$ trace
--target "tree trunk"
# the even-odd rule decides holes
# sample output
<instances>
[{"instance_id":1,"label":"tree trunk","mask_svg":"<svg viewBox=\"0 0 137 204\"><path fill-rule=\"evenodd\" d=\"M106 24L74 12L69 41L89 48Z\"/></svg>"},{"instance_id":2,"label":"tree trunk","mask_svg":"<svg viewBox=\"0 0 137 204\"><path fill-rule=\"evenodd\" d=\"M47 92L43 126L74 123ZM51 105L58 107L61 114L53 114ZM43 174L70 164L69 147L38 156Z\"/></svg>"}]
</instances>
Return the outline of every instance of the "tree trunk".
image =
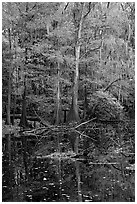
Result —
<instances>
[{"instance_id":1,"label":"tree trunk","mask_svg":"<svg viewBox=\"0 0 137 204\"><path fill-rule=\"evenodd\" d=\"M27 119L26 103L26 94L27 90L26 83L26 72L25 74L26 70L24 68L24 91L22 97L22 111L21 115L20 126L24 128L22 129L24 129L29 126ZM25 48L25 66L27 63L27 48Z\"/></svg>"},{"instance_id":2,"label":"tree trunk","mask_svg":"<svg viewBox=\"0 0 137 204\"><path fill-rule=\"evenodd\" d=\"M11 168L12 170L11 165L11 135L10 133L5 135L6 137L6 147L8 158L8 171L7 169L9 176L9 188L12 189L12 175ZM11 125L10 111L11 105L11 80L12 64L12 59L11 61L11 66L9 66L9 73L8 88L8 97L7 112L7 121L6 121L9 126ZM11 51L12 47L11 46L11 31L9 27L8 31L9 43L9 50L10 56L10 58L12 54Z\"/></svg>"},{"instance_id":3,"label":"tree trunk","mask_svg":"<svg viewBox=\"0 0 137 204\"><path fill-rule=\"evenodd\" d=\"M26 104L26 82L24 82L24 91L22 97L22 110L20 122L20 126L24 128L22 129L24 129L29 126L27 119Z\"/></svg>"},{"instance_id":4,"label":"tree trunk","mask_svg":"<svg viewBox=\"0 0 137 204\"><path fill-rule=\"evenodd\" d=\"M11 67L9 67L9 74L8 89L8 97L7 112L7 124L10 125L11 124L10 115L11 100ZM8 31L9 37L9 46L10 56L11 54L11 32L9 27Z\"/></svg>"},{"instance_id":5,"label":"tree trunk","mask_svg":"<svg viewBox=\"0 0 137 204\"><path fill-rule=\"evenodd\" d=\"M61 115L60 106L60 72L59 67L59 63L58 61L57 75L57 93L56 108L56 113L55 117L56 119L55 124L58 125L60 124L60 117L61 119L60 113ZM60 135L61 134L57 133L57 137L58 151L59 153L61 151L60 144Z\"/></svg>"},{"instance_id":6,"label":"tree trunk","mask_svg":"<svg viewBox=\"0 0 137 204\"><path fill-rule=\"evenodd\" d=\"M57 95L56 108L56 117L55 115L56 119L56 124L58 125L60 122L60 76L59 65L59 61L58 63L57 76Z\"/></svg>"},{"instance_id":7,"label":"tree trunk","mask_svg":"<svg viewBox=\"0 0 137 204\"><path fill-rule=\"evenodd\" d=\"M49 22L47 22L46 27L47 31L47 35L51 34L50 33L49 27L49 25L50 27Z\"/></svg>"},{"instance_id":8,"label":"tree trunk","mask_svg":"<svg viewBox=\"0 0 137 204\"><path fill-rule=\"evenodd\" d=\"M83 13L83 9L84 5L82 4L81 18L79 24L78 30L77 32L79 33L76 33L77 36L75 50L75 72L74 77L73 92L73 96L72 94L73 100L73 108L76 120L77 121L79 121L78 105L78 88L79 72L79 66L80 52L81 44L80 46L81 35L83 20L84 15Z\"/></svg>"},{"instance_id":9,"label":"tree trunk","mask_svg":"<svg viewBox=\"0 0 137 204\"><path fill-rule=\"evenodd\" d=\"M28 43L28 39L26 39L25 46L25 58L24 75L24 92L22 98L22 112L21 117L20 124L22 128L21 137L22 135L22 149L23 157L25 172L25 179L27 182L29 178L28 163L28 156L27 151L28 153L27 146L27 139L24 134L23 132L26 128L27 127L28 127L27 115L26 108L26 92L27 90L26 81L27 83L26 76L27 78L26 73L26 68L28 61L28 49L26 45ZM26 8L26 13L27 13L29 9L28 7L28 3L27 1L25 6ZM26 24L25 27L26 29Z\"/></svg>"},{"instance_id":10,"label":"tree trunk","mask_svg":"<svg viewBox=\"0 0 137 204\"><path fill-rule=\"evenodd\" d=\"M20 125L22 128L21 139L22 137L22 149L23 157L25 172L25 179L27 182L29 174L28 169L28 159L27 150L28 152L27 147L27 139L23 133L23 132L29 125L27 120L26 105L26 75L24 78L24 90L22 98L22 112L21 116Z\"/></svg>"},{"instance_id":11,"label":"tree trunk","mask_svg":"<svg viewBox=\"0 0 137 204\"><path fill-rule=\"evenodd\" d=\"M8 89L8 97L7 112L7 125L11 125L10 111L11 105L11 71L12 67L13 66L9 67L9 74ZM7 137L8 145L7 143L8 148L9 160L9 165L11 165L11 134L8 134ZM12 47L11 49L11 31L9 27L8 31L9 37L9 49L10 55L12 54L11 51ZM12 61L11 64L12 66Z\"/></svg>"},{"instance_id":12,"label":"tree trunk","mask_svg":"<svg viewBox=\"0 0 137 204\"><path fill-rule=\"evenodd\" d=\"M15 85L16 83L14 90L14 95L13 110L13 114L12 125L14 125L15 116L16 108L16 99L17 101L16 93L15 93L17 89L18 77L18 72L17 63L15 63ZM15 57L14 58L16 62L17 59L17 40L16 36L14 36L15 50L15 54L14 52Z\"/></svg>"},{"instance_id":13,"label":"tree trunk","mask_svg":"<svg viewBox=\"0 0 137 204\"><path fill-rule=\"evenodd\" d=\"M87 88L85 84L84 91L84 106L83 115L83 119L85 119L87 114L88 105L87 94Z\"/></svg>"},{"instance_id":14,"label":"tree trunk","mask_svg":"<svg viewBox=\"0 0 137 204\"><path fill-rule=\"evenodd\" d=\"M70 110L67 117L67 122L75 121L79 121L80 120L79 116L78 107L78 88L79 72L79 66L80 52L81 44L80 46L81 35L82 25L84 16L83 12L83 8L84 6L82 2L82 4L81 16L80 21L78 27L76 28L77 30L75 34L76 35L75 50L75 68L73 84L73 85L72 102ZM76 21L74 18L74 22Z\"/></svg>"},{"instance_id":15,"label":"tree trunk","mask_svg":"<svg viewBox=\"0 0 137 204\"><path fill-rule=\"evenodd\" d=\"M75 34L76 35L75 50L75 67L74 78L73 85L72 102L71 107L68 113L67 118L67 122L71 122L75 121L77 122L81 119L79 118L78 103L78 88L79 72L79 68L80 52L81 44L80 46L81 35L82 27L84 16L83 10L84 6L84 3L82 3L81 16L79 21L79 25L76 28L77 30ZM70 142L71 140L73 150L77 153L78 153L78 149L79 137L80 136L75 133L71 133L70 137L69 135ZM77 19L77 15L76 17L74 12L74 15ZM76 19L74 19L74 22L76 22Z\"/></svg>"}]
</instances>

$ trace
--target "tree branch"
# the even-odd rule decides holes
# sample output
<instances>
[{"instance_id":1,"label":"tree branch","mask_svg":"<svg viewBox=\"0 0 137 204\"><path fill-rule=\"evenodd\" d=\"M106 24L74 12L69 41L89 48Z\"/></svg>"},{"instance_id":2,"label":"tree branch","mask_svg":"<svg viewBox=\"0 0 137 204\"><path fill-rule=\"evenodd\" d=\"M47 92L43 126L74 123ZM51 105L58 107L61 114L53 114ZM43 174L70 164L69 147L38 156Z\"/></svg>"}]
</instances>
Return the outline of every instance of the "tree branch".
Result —
<instances>
[{"instance_id":1,"label":"tree branch","mask_svg":"<svg viewBox=\"0 0 137 204\"><path fill-rule=\"evenodd\" d=\"M118 144L113 138L109 136L109 140L110 138L120 149L121 145Z\"/></svg>"},{"instance_id":2,"label":"tree branch","mask_svg":"<svg viewBox=\"0 0 137 204\"><path fill-rule=\"evenodd\" d=\"M30 10L30 13L36 6L36 2L34 5Z\"/></svg>"},{"instance_id":3,"label":"tree branch","mask_svg":"<svg viewBox=\"0 0 137 204\"><path fill-rule=\"evenodd\" d=\"M120 78L118 78L108 84L108 85L103 91L103 92L107 91L110 87L111 85L112 87L112 84L120 80L122 80L121 76Z\"/></svg>"},{"instance_id":4,"label":"tree branch","mask_svg":"<svg viewBox=\"0 0 137 204\"><path fill-rule=\"evenodd\" d=\"M88 164L93 165L91 164L96 165L111 165L118 164L116 162L112 163L114 162L110 163L100 162L94 163L96 162L91 162Z\"/></svg>"},{"instance_id":5,"label":"tree branch","mask_svg":"<svg viewBox=\"0 0 137 204\"><path fill-rule=\"evenodd\" d=\"M91 2L89 2L88 12L85 14L83 18L87 18L85 17L90 13L91 9Z\"/></svg>"},{"instance_id":6,"label":"tree branch","mask_svg":"<svg viewBox=\"0 0 137 204\"><path fill-rule=\"evenodd\" d=\"M74 129L73 130L79 134L81 135L79 136L83 136L89 138L94 141L98 141L94 139L89 136L82 133L81 132Z\"/></svg>"},{"instance_id":7,"label":"tree branch","mask_svg":"<svg viewBox=\"0 0 137 204\"><path fill-rule=\"evenodd\" d=\"M82 123L75 127L74 126L75 129L79 127L92 121L96 119L97 118L92 118L92 119Z\"/></svg>"},{"instance_id":8,"label":"tree branch","mask_svg":"<svg viewBox=\"0 0 137 204\"><path fill-rule=\"evenodd\" d=\"M64 8L64 11L62 11L62 15L67 8L69 4L69 2L67 3L66 4Z\"/></svg>"},{"instance_id":9,"label":"tree branch","mask_svg":"<svg viewBox=\"0 0 137 204\"><path fill-rule=\"evenodd\" d=\"M113 164L111 162L111 164L113 167L114 168L119 171L121 171L121 169L120 169Z\"/></svg>"},{"instance_id":10,"label":"tree branch","mask_svg":"<svg viewBox=\"0 0 137 204\"><path fill-rule=\"evenodd\" d=\"M41 124L45 126L46 126L51 129L51 126L45 121L43 121L43 120L36 112L34 108L33 109L35 114L39 119Z\"/></svg>"},{"instance_id":11,"label":"tree branch","mask_svg":"<svg viewBox=\"0 0 137 204\"><path fill-rule=\"evenodd\" d=\"M100 48L102 44L101 42L101 45L98 45L100 46L89 50L80 57L80 59L84 57L88 52L92 52Z\"/></svg>"},{"instance_id":12,"label":"tree branch","mask_svg":"<svg viewBox=\"0 0 137 204\"><path fill-rule=\"evenodd\" d=\"M111 7L110 6L110 2L107 3L107 8Z\"/></svg>"}]
</instances>

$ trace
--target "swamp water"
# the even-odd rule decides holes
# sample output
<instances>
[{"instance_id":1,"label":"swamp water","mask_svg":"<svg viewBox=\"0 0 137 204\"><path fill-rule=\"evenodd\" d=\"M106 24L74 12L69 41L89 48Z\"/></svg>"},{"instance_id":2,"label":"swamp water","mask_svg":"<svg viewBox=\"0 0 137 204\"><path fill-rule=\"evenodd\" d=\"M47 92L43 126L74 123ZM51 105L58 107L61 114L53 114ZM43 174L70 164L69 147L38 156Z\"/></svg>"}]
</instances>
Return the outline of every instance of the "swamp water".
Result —
<instances>
[{"instance_id":1,"label":"swamp water","mask_svg":"<svg viewBox=\"0 0 137 204\"><path fill-rule=\"evenodd\" d=\"M13 151L11 157L11 162L9 165L9 155L5 147L7 141L3 138L3 159L2 164L3 172L2 178L3 186L2 188L3 202L87 202L94 202L123 201L123 192L119 186L117 175L114 174L110 165L100 164L93 164L91 160L87 160L81 156L81 158L76 156L73 152L69 152L61 153L55 152L45 156L38 155L32 158L28 153L26 154L28 158L24 161L22 150L22 144L19 138L14 139L11 144L11 148ZM27 162L27 171L28 175L26 177L26 170L24 167L24 162Z\"/></svg>"}]
</instances>

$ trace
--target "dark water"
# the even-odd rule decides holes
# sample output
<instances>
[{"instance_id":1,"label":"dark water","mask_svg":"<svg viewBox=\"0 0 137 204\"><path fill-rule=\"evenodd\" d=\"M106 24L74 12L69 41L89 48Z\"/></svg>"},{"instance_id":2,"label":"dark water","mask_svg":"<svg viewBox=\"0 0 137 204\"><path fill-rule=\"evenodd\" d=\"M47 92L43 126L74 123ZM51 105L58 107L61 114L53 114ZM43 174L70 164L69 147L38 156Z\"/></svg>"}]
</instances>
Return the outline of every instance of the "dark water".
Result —
<instances>
[{"instance_id":1,"label":"dark water","mask_svg":"<svg viewBox=\"0 0 137 204\"><path fill-rule=\"evenodd\" d=\"M117 202L121 201L129 202L134 201L134 197L130 189L127 191L122 189L122 187L119 181L121 178L115 170L109 165L91 164L91 160L87 160L84 158L75 158L63 157L61 158L56 156L53 158L48 157L43 159L34 157L32 158L28 156L28 175L26 179L25 172L24 163L22 151L22 144L20 140L12 141L12 149L14 150L11 157L12 161L9 166L9 155L7 154L4 146L5 142L3 140L3 178L2 176L3 184L3 201L42 202L105 202Z\"/></svg>"}]
</instances>

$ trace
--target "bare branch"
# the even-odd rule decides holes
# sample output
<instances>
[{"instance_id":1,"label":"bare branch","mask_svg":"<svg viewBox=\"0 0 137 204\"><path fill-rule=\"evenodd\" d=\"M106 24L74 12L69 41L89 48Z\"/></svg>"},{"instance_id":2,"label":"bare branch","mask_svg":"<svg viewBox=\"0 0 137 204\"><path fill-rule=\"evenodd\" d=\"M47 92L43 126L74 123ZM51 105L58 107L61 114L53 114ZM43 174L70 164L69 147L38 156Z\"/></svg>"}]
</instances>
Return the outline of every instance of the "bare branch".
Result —
<instances>
[{"instance_id":1,"label":"bare branch","mask_svg":"<svg viewBox=\"0 0 137 204\"><path fill-rule=\"evenodd\" d=\"M75 127L73 128L78 128L79 127L92 121L98 118L94 118L92 119L82 123Z\"/></svg>"},{"instance_id":2,"label":"bare branch","mask_svg":"<svg viewBox=\"0 0 137 204\"><path fill-rule=\"evenodd\" d=\"M85 14L83 18L87 18L85 17L90 13L91 9L91 2L89 2L88 12Z\"/></svg>"},{"instance_id":3,"label":"bare branch","mask_svg":"<svg viewBox=\"0 0 137 204\"><path fill-rule=\"evenodd\" d=\"M45 131L45 127L38 127L40 128L31 129L33 130L24 131L24 132L29 134L34 133L36 134L36 131L39 130L43 130L44 129Z\"/></svg>"},{"instance_id":4,"label":"bare branch","mask_svg":"<svg viewBox=\"0 0 137 204\"><path fill-rule=\"evenodd\" d=\"M34 108L33 109L34 111L36 116L39 118L41 124L45 126L46 126L51 129L51 126L39 116L36 112Z\"/></svg>"},{"instance_id":5,"label":"bare branch","mask_svg":"<svg viewBox=\"0 0 137 204\"><path fill-rule=\"evenodd\" d=\"M34 6L29 10L32 11L36 6L36 4L34 4Z\"/></svg>"},{"instance_id":6,"label":"bare branch","mask_svg":"<svg viewBox=\"0 0 137 204\"><path fill-rule=\"evenodd\" d=\"M80 57L80 59L84 57L87 53L92 52L99 49L102 45L102 42L101 45L98 45L100 46L89 50Z\"/></svg>"},{"instance_id":7,"label":"bare branch","mask_svg":"<svg viewBox=\"0 0 137 204\"><path fill-rule=\"evenodd\" d=\"M82 133L81 132L74 129L74 131L78 133L79 134L81 135L79 136L83 136L89 138L94 141L98 141L89 136Z\"/></svg>"},{"instance_id":8,"label":"bare branch","mask_svg":"<svg viewBox=\"0 0 137 204\"><path fill-rule=\"evenodd\" d=\"M114 162L110 163L105 162L107 163L103 162L99 162L95 163L93 162L88 163L91 165L91 164L96 165L110 165L119 164L115 162L113 163Z\"/></svg>"},{"instance_id":9,"label":"bare branch","mask_svg":"<svg viewBox=\"0 0 137 204\"><path fill-rule=\"evenodd\" d=\"M112 85L114 83L120 80L122 80L122 78L120 77L116 79L108 84L108 86L102 91L104 92L108 90Z\"/></svg>"},{"instance_id":10,"label":"bare branch","mask_svg":"<svg viewBox=\"0 0 137 204\"><path fill-rule=\"evenodd\" d=\"M110 6L110 2L107 3L107 8L111 7Z\"/></svg>"},{"instance_id":11,"label":"bare branch","mask_svg":"<svg viewBox=\"0 0 137 204\"><path fill-rule=\"evenodd\" d=\"M123 11L124 11L124 7L122 3L120 4Z\"/></svg>"},{"instance_id":12,"label":"bare branch","mask_svg":"<svg viewBox=\"0 0 137 204\"><path fill-rule=\"evenodd\" d=\"M64 12L67 8L69 4L69 1L65 6L64 11L62 11L62 15Z\"/></svg>"},{"instance_id":13,"label":"bare branch","mask_svg":"<svg viewBox=\"0 0 137 204\"><path fill-rule=\"evenodd\" d=\"M113 138L109 136L109 140L110 139L119 147L120 147L122 146L118 144Z\"/></svg>"},{"instance_id":14,"label":"bare branch","mask_svg":"<svg viewBox=\"0 0 137 204\"><path fill-rule=\"evenodd\" d=\"M120 169L113 164L110 165L114 166L112 167L119 171L121 171L121 169Z\"/></svg>"}]
</instances>

